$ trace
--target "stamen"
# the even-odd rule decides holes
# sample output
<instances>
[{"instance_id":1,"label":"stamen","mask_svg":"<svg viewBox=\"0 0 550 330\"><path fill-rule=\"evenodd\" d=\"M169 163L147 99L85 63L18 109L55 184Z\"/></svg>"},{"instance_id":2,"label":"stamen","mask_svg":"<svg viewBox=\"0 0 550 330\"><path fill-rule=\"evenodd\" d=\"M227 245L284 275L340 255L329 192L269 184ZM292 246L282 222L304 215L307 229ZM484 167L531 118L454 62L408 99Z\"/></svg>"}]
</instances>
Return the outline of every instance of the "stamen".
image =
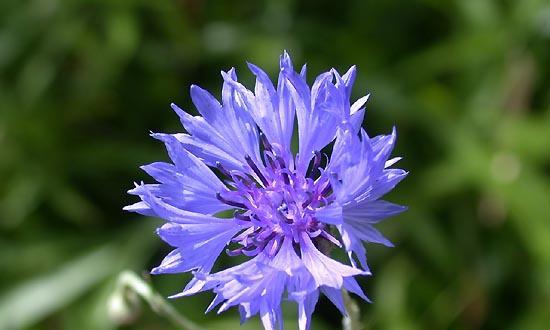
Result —
<instances>
[{"instance_id":1,"label":"stamen","mask_svg":"<svg viewBox=\"0 0 550 330\"><path fill-rule=\"evenodd\" d=\"M318 206L325 206L329 204L329 200L324 196L322 196L320 197L321 205Z\"/></svg>"},{"instance_id":2,"label":"stamen","mask_svg":"<svg viewBox=\"0 0 550 330\"><path fill-rule=\"evenodd\" d=\"M259 242L269 240L270 238L275 236L275 234L271 228L267 228L267 229L261 232L257 235L255 239Z\"/></svg>"},{"instance_id":3,"label":"stamen","mask_svg":"<svg viewBox=\"0 0 550 330\"><path fill-rule=\"evenodd\" d=\"M307 231L309 236L312 238L314 238L320 235L321 233L322 235L322 230L320 229L318 229L311 231L311 229L308 229Z\"/></svg>"},{"instance_id":4,"label":"stamen","mask_svg":"<svg viewBox=\"0 0 550 330\"><path fill-rule=\"evenodd\" d=\"M240 213L237 211L235 211L233 217L234 215L234 218L239 220L246 221L251 221L251 220L250 216L247 216L242 213Z\"/></svg>"},{"instance_id":5,"label":"stamen","mask_svg":"<svg viewBox=\"0 0 550 330\"><path fill-rule=\"evenodd\" d=\"M247 209L246 205L245 205L242 203L237 202L228 200L222 197L220 193L216 193L216 198L223 203L228 205L244 209Z\"/></svg>"},{"instance_id":6,"label":"stamen","mask_svg":"<svg viewBox=\"0 0 550 330\"><path fill-rule=\"evenodd\" d=\"M238 235L231 239L231 242L235 242L235 243L243 241L246 237L254 232L254 228L252 227L250 227Z\"/></svg>"},{"instance_id":7,"label":"stamen","mask_svg":"<svg viewBox=\"0 0 550 330\"><path fill-rule=\"evenodd\" d=\"M287 183L287 185L290 184L290 178L288 174L284 172L282 173L283 175L283 179L286 185Z\"/></svg>"},{"instance_id":8,"label":"stamen","mask_svg":"<svg viewBox=\"0 0 550 330\"><path fill-rule=\"evenodd\" d=\"M264 133L260 134L260 139L265 150L272 152L273 150L272 146L269 142Z\"/></svg>"},{"instance_id":9,"label":"stamen","mask_svg":"<svg viewBox=\"0 0 550 330\"><path fill-rule=\"evenodd\" d=\"M290 224L292 224L294 222L293 219L289 218L280 210L278 210L277 214L279 215L280 219L282 219L285 223Z\"/></svg>"},{"instance_id":10,"label":"stamen","mask_svg":"<svg viewBox=\"0 0 550 330\"><path fill-rule=\"evenodd\" d=\"M257 247L252 250L248 250L244 249L242 251L243 254L247 256L252 257L256 255L263 250L263 249L265 245L263 246L255 246Z\"/></svg>"},{"instance_id":11,"label":"stamen","mask_svg":"<svg viewBox=\"0 0 550 330\"><path fill-rule=\"evenodd\" d=\"M326 197L330 194L332 193L332 187L330 182L327 183L327 184L320 193L320 196Z\"/></svg>"},{"instance_id":12,"label":"stamen","mask_svg":"<svg viewBox=\"0 0 550 330\"><path fill-rule=\"evenodd\" d=\"M234 250L226 249L226 254L229 256L234 257L232 256L237 256L241 254L242 254L243 248L238 248Z\"/></svg>"},{"instance_id":13,"label":"stamen","mask_svg":"<svg viewBox=\"0 0 550 330\"><path fill-rule=\"evenodd\" d=\"M313 194L308 192L308 197L306 201L302 203L302 208L304 209L312 203L314 199L314 195Z\"/></svg>"},{"instance_id":14,"label":"stamen","mask_svg":"<svg viewBox=\"0 0 550 330\"><path fill-rule=\"evenodd\" d=\"M286 168L286 165L284 159L280 156L276 156L276 160L277 160L281 169Z\"/></svg>"},{"instance_id":15,"label":"stamen","mask_svg":"<svg viewBox=\"0 0 550 330\"><path fill-rule=\"evenodd\" d=\"M292 174L287 168L283 168L281 171L282 176L283 174L283 179L286 185L292 184L291 183L291 174Z\"/></svg>"},{"instance_id":16,"label":"stamen","mask_svg":"<svg viewBox=\"0 0 550 330\"><path fill-rule=\"evenodd\" d=\"M246 186L248 188L249 188L254 185L255 185L254 180L247 175L243 173L238 173L240 172L233 171L233 174L232 172L231 176L234 182L239 182Z\"/></svg>"},{"instance_id":17,"label":"stamen","mask_svg":"<svg viewBox=\"0 0 550 330\"><path fill-rule=\"evenodd\" d=\"M276 255L280 248L281 238L282 237L275 237L267 244L265 248L269 257L274 257L272 256Z\"/></svg>"},{"instance_id":18,"label":"stamen","mask_svg":"<svg viewBox=\"0 0 550 330\"><path fill-rule=\"evenodd\" d=\"M247 163L265 186L267 187L269 184L269 183L252 159L248 154L247 156L246 154L245 159Z\"/></svg>"},{"instance_id":19,"label":"stamen","mask_svg":"<svg viewBox=\"0 0 550 330\"><path fill-rule=\"evenodd\" d=\"M218 161L217 163L216 161L216 167L223 175L229 179L232 179L232 176L228 170Z\"/></svg>"},{"instance_id":20,"label":"stamen","mask_svg":"<svg viewBox=\"0 0 550 330\"><path fill-rule=\"evenodd\" d=\"M319 168L321 161L321 155L319 151L315 151L314 153L314 157L312 166L306 175L306 177L314 178L319 172Z\"/></svg>"},{"instance_id":21,"label":"stamen","mask_svg":"<svg viewBox=\"0 0 550 330\"><path fill-rule=\"evenodd\" d=\"M326 154L328 153L323 153L322 156L323 156L325 160L324 167L326 167L329 163L330 160L328 155Z\"/></svg>"},{"instance_id":22,"label":"stamen","mask_svg":"<svg viewBox=\"0 0 550 330\"><path fill-rule=\"evenodd\" d=\"M278 166L277 165L273 159L274 157L272 153L268 151L264 151L264 161L267 162L270 167L274 169Z\"/></svg>"}]
</instances>

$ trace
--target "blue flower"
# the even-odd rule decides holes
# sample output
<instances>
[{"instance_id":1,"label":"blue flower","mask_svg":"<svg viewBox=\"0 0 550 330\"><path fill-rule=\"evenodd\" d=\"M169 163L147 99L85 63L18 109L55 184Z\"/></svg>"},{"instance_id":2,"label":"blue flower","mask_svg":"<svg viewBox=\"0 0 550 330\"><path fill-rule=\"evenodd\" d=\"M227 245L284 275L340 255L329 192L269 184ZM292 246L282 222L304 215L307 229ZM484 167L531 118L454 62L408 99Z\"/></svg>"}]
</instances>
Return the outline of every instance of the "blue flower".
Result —
<instances>
[{"instance_id":1,"label":"blue flower","mask_svg":"<svg viewBox=\"0 0 550 330\"><path fill-rule=\"evenodd\" d=\"M281 303L283 296L298 303L299 329L309 329L309 323L320 293L324 294L345 314L341 290L345 289L368 301L354 276L369 274L363 241L393 246L373 225L386 218L404 211L405 207L379 199L407 175L404 170L391 168L400 158L389 158L396 139L395 128L390 135L369 137L361 125L368 95L351 104L349 100L356 73L355 67L351 67L342 77L335 69L317 76L311 88L307 85L305 65L299 74L294 69L289 55L285 52L280 58L280 72L276 88L266 73L252 63L248 66L257 79L253 92L238 82L234 68L223 73L222 103L198 86L191 86L191 97L201 116L195 117L172 105L187 133L151 135L165 144L172 163L157 162L141 167L158 183L137 185L129 193L140 197L141 201L124 209L162 218L167 222L157 230L158 235L175 249L152 271L153 274L191 272L194 276L181 293L172 297L185 296L211 289L216 295L208 310L219 306L219 313L237 305L243 321L258 313L266 329L282 328ZM249 258L245 263L223 270L213 272L215 262L224 249L229 256L243 255ZM332 259L329 252L335 248L345 249L349 257L348 264ZM295 154L290 147L297 118L298 150ZM233 211L231 218L218 217L221 211ZM331 157L323 153L332 142L333 148Z\"/></svg>"}]
</instances>

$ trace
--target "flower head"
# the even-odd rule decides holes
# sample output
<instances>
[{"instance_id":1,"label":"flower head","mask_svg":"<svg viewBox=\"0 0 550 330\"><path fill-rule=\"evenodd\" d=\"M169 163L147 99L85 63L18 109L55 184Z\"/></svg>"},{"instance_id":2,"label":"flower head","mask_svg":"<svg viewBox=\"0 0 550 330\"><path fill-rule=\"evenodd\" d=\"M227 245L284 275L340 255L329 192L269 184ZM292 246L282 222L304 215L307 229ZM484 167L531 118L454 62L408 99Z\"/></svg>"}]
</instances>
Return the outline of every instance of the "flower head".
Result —
<instances>
[{"instance_id":1,"label":"flower head","mask_svg":"<svg viewBox=\"0 0 550 330\"><path fill-rule=\"evenodd\" d=\"M243 321L258 313L266 329L282 328L281 301L284 296L298 304L300 329L308 329L311 316L320 293L325 295L345 314L341 290L345 289L368 301L354 276L369 274L363 241L392 245L373 225L386 218L402 212L405 208L380 199L407 175L404 170L391 168L400 158L389 158L396 139L395 128L390 135L369 137L361 125L368 95L351 104L349 100L356 72L353 66L342 76L334 69L318 76L311 88L307 85L305 65L299 74L294 69L289 55L285 52L281 57L277 86L273 85L267 74L255 65L249 64L249 68L256 77L255 89L251 91L238 82L234 68L223 73L222 103L198 86L191 86L191 97L201 116L194 117L172 104L187 133L151 135L163 142L173 163L157 162L141 167L159 183L138 185L129 192L140 197L141 201L124 209L162 218L167 222L156 231L162 239L175 248L152 273L170 273L193 272L194 277L176 298L211 289L217 295L207 310L220 306L219 312L238 305ZM224 249L229 256L243 255L250 258L245 263L213 273L214 263ZM335 248L345 249L349 257L348 264L332 259L329 252ZM298 150L295 154L291 148L296 117L298 130ZM232 211L232 218L219 217L220 211ZM332 142L332 156L323 153Z\"/></svg>"}]
</instances>

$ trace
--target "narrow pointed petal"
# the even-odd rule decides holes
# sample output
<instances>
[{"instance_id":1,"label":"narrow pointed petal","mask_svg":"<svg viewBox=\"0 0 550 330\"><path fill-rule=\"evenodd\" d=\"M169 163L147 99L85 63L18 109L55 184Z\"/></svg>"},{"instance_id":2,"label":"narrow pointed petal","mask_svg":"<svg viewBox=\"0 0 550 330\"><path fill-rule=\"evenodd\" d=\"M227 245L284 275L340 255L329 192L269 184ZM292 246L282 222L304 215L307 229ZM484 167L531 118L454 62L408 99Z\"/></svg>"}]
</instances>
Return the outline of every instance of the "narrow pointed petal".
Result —
<instances>
[{"instance_id":1,"label":"narrow pointed petal","mask_svg":"<svg viewBox=\"0 0 550 330\"><path fill-rule=\"evenodd\" d=\"M313 244L309 236L303 234L301 244L302 259L306 268L309 270L315 281L318 286L324 286L336 288L340 288L343 283L343 278L345 277L363 274L363 271L340 263L322 254Z\"/></svg>"},{"instance_id":2,"label":"narrow pointed petal","mask_svg":"<svg viewBox=\"0 0 550 330\"><path fill-rule=\"evenodd\" d=\"M254 105L249 108L252 115L255 121L271 143L278 145L280 153L290 152L290 136L292 127L288 125L286 116L291 115L286 113L288 109L281 106L279 96L267 74L257 66L249 63L249 67L256 77L255 95L253 99Z\"/></svg>"},{"instance_id":3,"label":"narrow pointed petal","mask_svg":"<svg viewBox=\"0 0 550 330\"><path fill-rule=\"evenodd\" d=\"M369 298L365 295L363 291L355 279L351 277L349 277L344 279L344 288L350 292L354 293L355 294L364 300L368 302L371 302Z\"/></svg>"},{"instance_id":4,"label":"narrow pointed petal","mask_svg":"<svg viewBox=\"0 0 550 330\"><path fill-rule=\"evenodd\" d=\"M345 306L342 294L342 290L340 289L333 288L329 287L321 287L321 291L338 309L342 314L342 315L347 316L347 312Z\"/></svg>"},{"instance_id":5,"label":"narrow pointed petal","mask_svg":"<svg viewBox=\"0 0 550 330\"><path fill-rule=\"evenodd\" d=\"M124 207L123 210L130 212L134 212L147 216L154 216L156 215L151 209L145 202L141 201Z\"/></svg>"},{"instance_id":6,"label":"narrow pointed petal","mask_svg":"<svg viewBox=\"0 0 550 330\"><path fill-rule=\"evenodd\" d=\"M382 200L377 200L373 201L369 201L353 202L348 204L343 207L343 217L346 222L352 221L357 222L365 222L371 224L377 223L385 219L399 214L405 211L407 207L399 205Z\"/></svg>"},{"instance_id":7,"label":"narrow pointed petal","mask_svg":"<svg viewBox=\"0 0 550 330\"><path fill-rule=\"evenodd\" d=\"M167 243L178 248L173 251L162 261L161 265L152 270L152 274L165 273L176 273L197 270L201 272L210 272L215 261L230 240L241 228L229 219L222 219L212 218L209 223L206 218L203 223L186 224L168 223L164 225L157 230L157 234Z\"/></svg>"},{"instance_id":8,"label":"narrow pointed petal","mask_svg":"<svg viewBox=\"0 0 550 330\"><path fill-rule=\"evenodd\" d=\"M334 203L330 205L317 210L315 214L317 219L322 222L327 224L338 225L343 223L342 211L342 207L339 206Z\"/></svg>"},{"instance_id":9,"label":"narrow pointed petal","mask_svg":"<svg viewBox=\"0 0 550 330\"><path fill-rule=\"evenodd\" d=\"M365 110L366 109L362 108L354 112L350 115L350 124L351 124L353 128L355 133L359 132L359 131L364 120Z\"/></svg>"},{"instance_id":10,"label":"narrow pointed petal","mask_svg":"<svg viewBox=\"0 0 550 330\"><path fill-rule=\"evenodd\" d=\"M317 303L319 295L318 291L314 291L306 295L304 299L298 302L298 314L299 330L310 330L311 317Z\"/></svg>"},{"instance_id":11,"label":"narrow pointed petal","mask_svg":"<svg viewBox=\"0 0 550 330\"><path fill-rule=\"evenodd\" d=\"M348 99L351 97L352 89L354 83L356 78L356 66L354 65L349 68L349 69L342 77L346 90L346 95Z\"/></svg>"},{"instance_id":12,"label":"narrow pointed petal","mask_svg":"<svg viewBox=\"0 0 550 330\"><path fill-rule=\"evenodd\" d=\"M220 119L223 117L222 111L222 107L218 100L207 91L196 85L192 85L190 89L190 94L193 102L198 111L209 124L217 129L221 125L223 125L223 120Z\"/></svg>"}]
</instances>

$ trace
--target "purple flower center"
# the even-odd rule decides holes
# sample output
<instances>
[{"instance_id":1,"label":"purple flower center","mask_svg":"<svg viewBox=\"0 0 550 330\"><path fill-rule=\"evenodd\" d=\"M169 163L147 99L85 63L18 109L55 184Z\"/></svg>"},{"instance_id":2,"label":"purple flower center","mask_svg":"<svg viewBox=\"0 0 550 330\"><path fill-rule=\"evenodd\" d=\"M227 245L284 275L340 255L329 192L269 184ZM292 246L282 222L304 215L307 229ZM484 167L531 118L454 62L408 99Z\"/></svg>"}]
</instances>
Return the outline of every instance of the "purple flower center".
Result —
<instances>
[{"instance_id":1,"label":"purple flower center","mask_svg":"<svg viewBox=\"0 0 550 330\"><path fill-rule=\"evenodd\" d=\"M226 251L231 256L242 254L249 256L253 256L265 250L269 256L274 256L278 251L285 236L293 238L294 242L298 244L300 236L304 232L311 237L313 241L328 240L339 246L339 242L328 232L329 228L315 218L315 210L332 202L333 199L331 185L326 174L320 169L321 159L321 154L316 152L307 173L300 173L294 169L294 164L292 158L289 165L275 150L262 134L263 150L263 162L257 164L248 154L245 159L252 174L235 170L228 171L221 164L217 163L217 168L226 179L225 182L229 189L218 193L217 198L224 203L237 208L234 214L235 218L250 226L231 241L240 244L239 248Z\"/></svg>"}]
</instances>

